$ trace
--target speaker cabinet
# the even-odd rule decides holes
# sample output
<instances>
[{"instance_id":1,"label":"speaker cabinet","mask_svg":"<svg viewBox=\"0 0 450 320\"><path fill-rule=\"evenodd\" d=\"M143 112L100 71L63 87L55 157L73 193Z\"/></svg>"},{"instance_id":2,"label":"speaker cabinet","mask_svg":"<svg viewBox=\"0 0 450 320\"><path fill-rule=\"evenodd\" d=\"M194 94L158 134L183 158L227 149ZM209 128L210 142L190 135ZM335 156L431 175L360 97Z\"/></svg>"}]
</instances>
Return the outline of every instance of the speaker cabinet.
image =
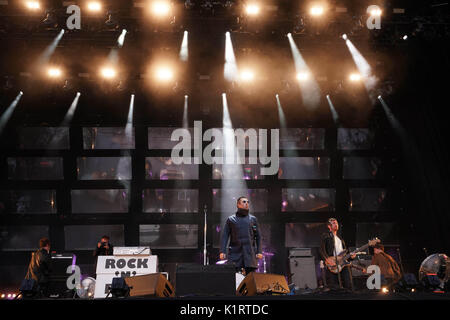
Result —
<instances>
[{"instance_id":1,"label":"speaker cabinet","mask_svg":"<svg viewBox=\"0 0 450 320\"><path fill-rule=\"evenodd\" d=\"M315 262L314 257L310 257L292 257L288 260L290 260L290 272L292 275L292 281L297 288L304 289L317 289L317 278L315 266Z\"/></svg>"},{"instance_id":2,"label":"speaker cabinet","mask_svg":"<svg viewBox=\"0 0 450 320\"><path fill-rule=\"evenodd\" d=\"M175 291L173 287L163 274L159 273L153 273L155 274L142 275L130 277L126 277L125 281L130 288L130 297L145 296L168 297L175 297Z\"/></svg>"},{"instance_id":3,"label":"speaker cabinet","mask_svg":"<svg viewBox=\"0 0 450 320\"><path fill-rule=\"evenodd\" d=\"M177 266L176 277L176 288L177 296L235 296L236 292L236 273L234 265L206 265L206 266L195 264L181 264Z\"/></svg>"},{"instance_id":4,"label":"speaker cabinet","mask_svg":"<svg viewBox=\"0 0 450 320\"><path fill-rule=\"evenodd\" d=\"M290 293L287 281L283 275L270 274L251 272L241 283L236 292L236 295L241 296L268 295L281 295Z\"/></svg>"}]
</instances>

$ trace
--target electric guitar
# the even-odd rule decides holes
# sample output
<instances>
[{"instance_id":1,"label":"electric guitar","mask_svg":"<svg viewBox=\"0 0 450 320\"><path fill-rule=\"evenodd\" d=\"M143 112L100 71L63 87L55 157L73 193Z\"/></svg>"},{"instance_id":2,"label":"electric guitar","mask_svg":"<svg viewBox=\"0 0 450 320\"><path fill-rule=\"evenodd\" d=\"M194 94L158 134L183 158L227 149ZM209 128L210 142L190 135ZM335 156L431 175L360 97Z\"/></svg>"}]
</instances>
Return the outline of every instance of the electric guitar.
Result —
<instances>
[{"instance_id":1,"label":"electric guitar","mask_svg":"<svg viewBox=\"0 0 450 320\"><path fill-rule=\"evenodd\" d=\"M336 274L341 271L345 266L349 264L348 259L353 255L368 248L369 246L373 246L381 241L377 238L368 241L368 243L360 247L349 253L348 254L346 250L337 255L337 261L334 260L336 259L332 256L325 260L325 264L330 272Z\"/></svg>"}]
</instances>

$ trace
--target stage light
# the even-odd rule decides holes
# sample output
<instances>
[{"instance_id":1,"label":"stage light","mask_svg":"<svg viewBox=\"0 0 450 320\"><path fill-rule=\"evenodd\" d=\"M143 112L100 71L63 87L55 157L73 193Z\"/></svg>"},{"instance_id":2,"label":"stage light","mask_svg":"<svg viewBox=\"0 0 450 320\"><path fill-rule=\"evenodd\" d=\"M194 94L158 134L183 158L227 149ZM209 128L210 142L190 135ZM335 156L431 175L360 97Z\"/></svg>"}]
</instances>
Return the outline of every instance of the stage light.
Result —
<instances>
[{"instance_id":1,"label":"stage light","mask_svg":"<svg viewBox=\"0 0 450 320\"><path fill-rule=\"evenodd\" d=\"M111 79L115 77L116 75L116 70L110 67L105 67L101 69L101 73L102 77L106 78L107 79Z\"/></svg>"},{"instance_id":2,"label":"stage light","mask_svg":"<svg viewBox=\"0 0 450 320\"><path fill-rule=\"evenodd\" d=\"M28 9L32 10L36 10L40 9L40 3L37 1L28 1L25 3Z\"/></svg>"},{"instance_id":3,"label":"stage light","mask_svg":"<svg viewBox=\"0 0 450 320\"><path fill-rule=\"evenodd\" d=\"M348 39L346 34L343 34L342 37L345 41L346 40Z\"/></svg>"},{"instance_id":4,"label":"stage light","mask_svg":"<svg viewBox=\"0 0 450 320\"><path fill-rule=\"evenodd\" d=\"M179 55L180 59L185 62L188 61L188 31L184 31L183 38Z\"/></svg>"},{"instance_id":5,"label":"stage light","mask_svg":"<svg viewBox=\"0 0 450 320\"><path fill-rule=\"evenodd\" d=\"M374 9L370 11L370 15L373 17L377 17L381 16L382 12L382 10L380 9Z\"/></svg>"},{"instance_id":6,"label":"stage light","mask_svg":"<svg viewBox=\"0 0 450 320\"><path fill-rule=\"evenodd\" d=\"M350 73L349 80L353 82L357 82L361 80L361 75L357 73L352 73L351 75Z\"/></svg>"},{"instance_id":7,"label":"stage light","mask_svg":"<svg viewBox=\"0 0 450 320\"><path fill-rule=\"evenodd\" d=\"M225 56L224 75L225 79L229 81L234 81L238 80L239 74L238 76L238 71L236 59L233 48L233 45L231 39L230 32L226 32L225 43Z\"/></svg>"},{"instance_id":8,"label":"stage light","mask_svg":"<svg viewBox=\"0 0 450 320\"><path fill-rule=\"evenodd\" d=\"M165 82L169 81L173 79L173 72L170 68L166 67L161 67L157 69L156 76L159 81Z\"/></svg>"},{"instance_id":9,"label":"stage light","mask_svg":"<svg viewBox=\"0 0 450 320\"><path fill-rule=\"evenodd\" d=\"M5 294L2 294L1 297L2 299L6 297Z\"/></svg>"},{"instance_id":10,"label":"stage light","mask_svg":"<svg viewBox=\"0 0 450 320\"><path fill-rule=\"evenodd\" d=\"M313 16L321 16L324 12L324 8L321 6L313 6L310 10L310 14Z\"/></svg>"},{"instance_id":11,"label":"stage light","mask_svg":"<svg viewBox=\"0 0 450 320\"><path fill-rule=\"evenodd\" d=\"M309 73L307 72L301 72L297 73L296 77L298 81L305 81L309 79Z\"/></svg>"},{"instance_id":12,"label":"stage light","mask_svg":"<svg viewBox=\"0 0 450 320\"><path fill-rule=\"evenodd\" d=\"M48 69L47 74L50 78L58 78L60 77L62 73L61 69L54 67L52 67Z\"/></svg>"},{"instance_id":13,"label":"stage light","mask_svg":"<svg viewBox=\"0 0 450 320\"><path fill-rule=\"evenodd\" d=\"M93 2L89 2L87 5L88 10L92 12L99 12L102 8L102 7L101 3L96 1L91 1Z\"/></svg>"},{"instance_id":14,"label":"stage light","mask_svg":"<svg viewBox=\"0 0 450 320\"><path fill-rule=\"evenodd\" d=\"M254 80L254 75L253 71L249 70L245 70L240 73L240 78L242 81L249 82L253 80Z\"/></svg>"},{"instance_id":15,"label":"stage light","mask_svg":"<svg viewBox=\"0 0 450 320\"><path fill-rule=\"evenodd\" d=\"M406 36L405 34L402 39L405 40L409 39L408 38L407 34Z\"/></svg>"},{"instance_id":16,"label":"stage light","mask_svg":"<svg viewBox=\"0 0 450 320\"><path fill-rule=\"evenodd\" d=\"M389 289L386 287L382 287L381 292L385 294L388 293L389 293Z\"/></svg>"},{"instance_id":17,"label":"stage light","mask_svg":"<svg viewBox=\"0 0 450 320\"><path fill-rule=\"evenodd\" d=\"M123 29L122 32L117 41L119 47L122 47L124 43L125 39L125 34L126 36L127 30L125 29Z\"/></svg>"},{"instance_id":18,"label":"stage light","mask_svg":"<svg viewBox=\"0 0 450 320\"><path fill-rule=\"evenodd\" d=\"M154 15L159 16L166 16L169 14L170 10L170 5L168 2L162 1L157 1L152 3L152 11Z\"/></svg>"},{"instance_id":19,"label":"stage light","mask_svg":"<svg viewBox=\"0 0 450 320\"><path fill-rule=\"evenodd\" d=\"M260 9L259 5L255 4L250 4L248 5L247 5L245 10L246 10L247 15L254 16L258 15L260 11Z\"/></svg>"}]
</instances>

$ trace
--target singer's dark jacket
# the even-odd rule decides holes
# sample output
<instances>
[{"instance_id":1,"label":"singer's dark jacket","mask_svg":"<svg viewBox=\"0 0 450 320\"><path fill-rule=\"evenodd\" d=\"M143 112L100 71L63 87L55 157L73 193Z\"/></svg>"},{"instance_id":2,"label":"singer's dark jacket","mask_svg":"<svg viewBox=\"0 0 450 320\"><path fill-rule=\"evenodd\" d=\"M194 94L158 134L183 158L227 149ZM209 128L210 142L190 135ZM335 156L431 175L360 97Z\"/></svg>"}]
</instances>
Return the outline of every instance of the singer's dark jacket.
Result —
<instances>
[{"instance_id":1,"label":"singer's dark jacket","mask_svg":"<svg viewBox=\"0 0 450 320\"><path fill-rule=\"evenodd\" d=\"M244 216L238 213L234 215L227 218L222 235L220 253L227 254L227 249L228 241L230 239L228 257L228 263L234 263L237 268L258 268L256 254L261 252L261 236L257 218L250 214Z\"/></svg>"},{"instance_id":2,"label":"singer's dark jacket","mask_svg":"<svg viewBox=\"0 0 450 320\"><path fill-rule=\"evenodd\" d=\"M327 232L322 234L321 240L320 253L321 257L325 260L327 258L331 256L334 256L335 244L334 240L334 236L332 232ZM347 249L346 245L344 240L338 236L341 240L342 242L342 246L344 250Z\"/></svg>"}]
</instances>

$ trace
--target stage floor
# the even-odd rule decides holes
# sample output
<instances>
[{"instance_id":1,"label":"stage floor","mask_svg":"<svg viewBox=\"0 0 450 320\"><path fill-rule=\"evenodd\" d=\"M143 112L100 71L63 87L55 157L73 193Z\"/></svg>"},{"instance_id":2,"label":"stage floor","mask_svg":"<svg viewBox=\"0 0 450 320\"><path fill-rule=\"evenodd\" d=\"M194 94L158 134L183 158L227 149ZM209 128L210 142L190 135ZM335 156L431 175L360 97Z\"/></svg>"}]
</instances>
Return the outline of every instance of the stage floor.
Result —
<instances>
[{"instance_id":1,"label":"stage floor","mask_svg":"<svg viewBox=\"0 0 450 320\"><path fill-rule=\"evenodd\" d=\"M67 298L52 298L32 299L35 300L60 300L69 301L74 300L78 301L82 300L99 301L119 300L136 301L148 300L183 301L197 300L218 301L236 301L234 302L256 300L279 301L322 300L349 300L353 301L374 300L450 300L450 293L419 292L411 293L389 292L391 293L373 292L364 291L360 292L308 292L286 295L266 295L244 296L212 296L190 295L179 297L156 297L152 296L116 298L111 297L107 298L91 299Z\"/></svg>"}]
</instances>

